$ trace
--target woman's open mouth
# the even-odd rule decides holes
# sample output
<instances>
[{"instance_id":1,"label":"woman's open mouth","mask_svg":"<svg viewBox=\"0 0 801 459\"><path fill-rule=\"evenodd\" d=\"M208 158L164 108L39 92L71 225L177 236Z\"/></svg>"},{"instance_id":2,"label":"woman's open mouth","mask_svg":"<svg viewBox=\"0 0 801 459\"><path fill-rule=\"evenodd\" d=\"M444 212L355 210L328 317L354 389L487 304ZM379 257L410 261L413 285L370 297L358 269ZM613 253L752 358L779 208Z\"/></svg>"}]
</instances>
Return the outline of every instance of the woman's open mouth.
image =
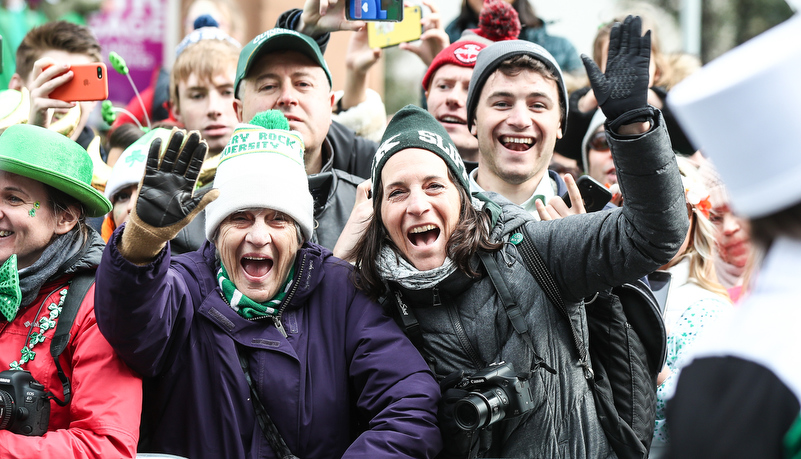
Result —
<instances>
[{"instance_id":1,"label":"woman's open mouth","mask_svg":"<svg viewBox=\"0 0 801 459\"><path fill-rule=\"evenodd\" d=\"M264 277L270 272L273 266L273 260L265 257L251 257L247 256L240 259L240 264L245 273L249 276L256 278Z\"/></svg>"},{"instance_id":2,"label":"woman's open mouth","mask_svg":"<svg viewBox=\"0 0 801 459\"><path fill-rule=\"evenodd\" d=\"M441 230L432 224L412 228L409 232L407 236L412 245L416 247L429 245L434 243L438 238Z\"/></svg>"}]
</instances>

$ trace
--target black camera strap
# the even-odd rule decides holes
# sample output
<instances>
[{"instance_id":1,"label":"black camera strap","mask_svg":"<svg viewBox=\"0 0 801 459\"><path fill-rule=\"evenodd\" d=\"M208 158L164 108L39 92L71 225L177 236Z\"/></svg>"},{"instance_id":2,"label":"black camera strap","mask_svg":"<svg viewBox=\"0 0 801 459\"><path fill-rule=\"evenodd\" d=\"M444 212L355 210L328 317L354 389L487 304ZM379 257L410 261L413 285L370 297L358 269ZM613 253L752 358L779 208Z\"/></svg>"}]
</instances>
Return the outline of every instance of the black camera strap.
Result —
<instances>
[{"instance_id":1,"label":"black camera strap","mask_svg":"<svg viewBox=\"0 0 801 459\"><path fill-rule=\"evenodd\" d=\"M533 354L532 371L537 368L542 368L551 373L556 375L556 370L549 366L543 358L538 355L529 332L523 313L510 291L506 282L502 276L497 262L490 252L479 251L478 254L500 298L510 322L515 330L530 348Z\"/></svg>"},{"instance_id":2,"label":"black camera strap","mask_svg":"<svg viewBox=\"0 0 801 459\"><path fill-rule=\"evenodd\" d=\"M389 292L390 297L389 301L393 301L397 309L401 323L406 335L412 343L422 355L424 347L424 342L421 329L418 321L411 307L404 303L400 292L390 287Z\"/></svg>"},{"instance_id":3,"label":"black camera strap","mask_svg":"<svg viewBox=\"0 0 801 459\"><path fill-rule=\"evenodd\" d=\"M235 342L239 361L245 375L251 394L251 400L255 411L259 425L266 439L278 457L282 459L298 459L289 449L263 405L257 393L253 384L249 369L249 363L245 350L240 344Z\"/></svg>"},{"instance_id":4,"label":"black camera strap","mask_svg":"<svg viewBox=\"0 0 801 459\"><path fill-rule=\"evenodd\" d=\"M64 400L59 400L54 394L50 393L50 397L60 406L66 406L71 399L71 384L62 367L59 361L59 357L66 348L71 338L70 331L82 303L89 289L95 280L95 275L94 271L77 273L73 278L71 282L57 322L56 330L51 341L50 353L54 360L58 375L63 387L63 394Z\"/></svg>"}]
</instances>

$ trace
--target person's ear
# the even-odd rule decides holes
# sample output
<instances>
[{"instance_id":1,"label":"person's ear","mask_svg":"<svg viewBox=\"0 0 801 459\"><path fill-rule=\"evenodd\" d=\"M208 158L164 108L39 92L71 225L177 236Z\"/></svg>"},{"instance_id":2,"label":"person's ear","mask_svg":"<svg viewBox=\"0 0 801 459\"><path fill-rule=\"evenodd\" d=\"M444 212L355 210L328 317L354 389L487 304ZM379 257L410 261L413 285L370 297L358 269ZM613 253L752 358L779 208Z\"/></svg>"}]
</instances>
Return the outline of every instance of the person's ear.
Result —
<instances>
[{"instance_id":1,"label":"person's ear","mask_svg":"<svg viewBox=\"0 0 801 459\"><path fill-rule=\"evenodd\" d=\"M235 98L233 101L233 106L239 123L243 123L243 104L239 99Z\"/></svg>"},{"instance_id":2,"label":"person's ear","mask_svg":"<svg viewBox=\"0 0 801 459\"><path fill-rule=\"evenodd\" d=\"M79 218L79 210L77 206L71 205L66 210L58 211L57 217L55 233L60 235L65 234L73 229L78 224Z\"/></svg>"},{"instance_id":3,"label":"person's ear","mask_svg":"<svg viewBox=\"0 0 801 459\"><path fill-rule=\"evenodd\" d=\"M561 120L556 134L557 139L562 139L563 135L562 125L561 124Z\"/></svg>"},{"instance_id":4,"label":"person's ear","mask_svg":"<svg viewBox=\"0 0 801 459\"><path fill-rule=\"evenodd\" d=\"M473 123L470 129L470 133L475 137L477 137L477 128L476 123L474 118Z\"/></svg>"},{"instance_id":5,"label":"person's ear","mask_svg":"<svg viewBox=\"0 0 801 459\"><path fill-rule=\"evenodd\" d=\"M336 97L334 92L332 89L329 94L330 103L330 107L333 111L333 109L335 105L335 101ZM343 96L344 98L344 93Z\"/></svg>"},{"instance_id":6,"label":"person's ear","mask_svg":"<svg viewBox=\"0 0 801 459\"><path fill-rule=\"evenodd\" d=\"M8 89L18 90L19 91L25 86L24 84L24 80L18 73L14 73L10 80L8 85Z\"/></svg>"},{"instance_id":7,"label":"person's ear","mask_svg":"<svg viewBox=\"0 0 801 459\"><path fill-rule=\"evenodd\" d=\"M173 118L180 123L183 124L183 121L181 115L179 106L171 101L168 101L168 104L169 110Z\"/></svg>"}]
</instances>

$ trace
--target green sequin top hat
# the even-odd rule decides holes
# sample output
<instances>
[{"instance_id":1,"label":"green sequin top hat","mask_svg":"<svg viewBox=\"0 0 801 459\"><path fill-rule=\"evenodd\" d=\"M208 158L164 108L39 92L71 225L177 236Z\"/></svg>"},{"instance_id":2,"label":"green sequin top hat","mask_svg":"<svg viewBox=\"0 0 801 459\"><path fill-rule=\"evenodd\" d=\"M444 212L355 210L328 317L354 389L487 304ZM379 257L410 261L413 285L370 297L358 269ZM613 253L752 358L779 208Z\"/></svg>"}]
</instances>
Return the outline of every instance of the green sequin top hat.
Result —
<instances>
[{"instance_id":1,"label":"green sequin top hat","mask_svg":"<svg viewBox=\"0 0 801 459\"><path fill-rule=\"evenodd\" d=\"M0 135L0 170L16 174L36 180L59 190L77 199L86 206L87 216L92 217L102 216L111 211L112 205L101 193L91 187L93 164L89 154L79 145L63 135L38 126L23 124L11 126Z\"/></svg>"}]
</instances>

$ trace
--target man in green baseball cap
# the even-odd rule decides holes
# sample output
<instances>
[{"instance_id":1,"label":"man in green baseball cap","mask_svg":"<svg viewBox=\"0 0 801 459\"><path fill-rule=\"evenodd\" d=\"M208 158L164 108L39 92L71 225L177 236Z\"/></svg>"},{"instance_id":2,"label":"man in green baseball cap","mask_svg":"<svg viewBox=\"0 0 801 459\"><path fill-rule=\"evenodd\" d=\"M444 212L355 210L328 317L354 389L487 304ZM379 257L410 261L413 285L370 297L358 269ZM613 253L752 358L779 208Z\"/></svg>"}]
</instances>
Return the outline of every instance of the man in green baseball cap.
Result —
<instances>
[{"instance_id":1,"label":"man in green baseball cap","mask_svg":"<svg viewBox=\"0 0 801 459\"><path fill-rule=\"evenodd\" d=\"M354 30L364 27L364 22L344 21L344 2L320 14L318 0L307 0L304 11L297 9L289 10L278 19L276 28L264 32L245 45L240 54L234 85L235 93L234 105L240 122L249 122L256 113L272 109L281 111L288 121L291 129L300 133L305 145L304 163L306 172L309 176L309 186L315 201L314 211L315 227L312 241L333 249L349 217L358 193L366 196L366 191L358 191L356 186L370 176L370 164L377 147L375 142L356 135L354 131L331 119L335 98L332 88L332 78L323 54L331 32L347 28Z\"/></svg>"}]
</instances>

